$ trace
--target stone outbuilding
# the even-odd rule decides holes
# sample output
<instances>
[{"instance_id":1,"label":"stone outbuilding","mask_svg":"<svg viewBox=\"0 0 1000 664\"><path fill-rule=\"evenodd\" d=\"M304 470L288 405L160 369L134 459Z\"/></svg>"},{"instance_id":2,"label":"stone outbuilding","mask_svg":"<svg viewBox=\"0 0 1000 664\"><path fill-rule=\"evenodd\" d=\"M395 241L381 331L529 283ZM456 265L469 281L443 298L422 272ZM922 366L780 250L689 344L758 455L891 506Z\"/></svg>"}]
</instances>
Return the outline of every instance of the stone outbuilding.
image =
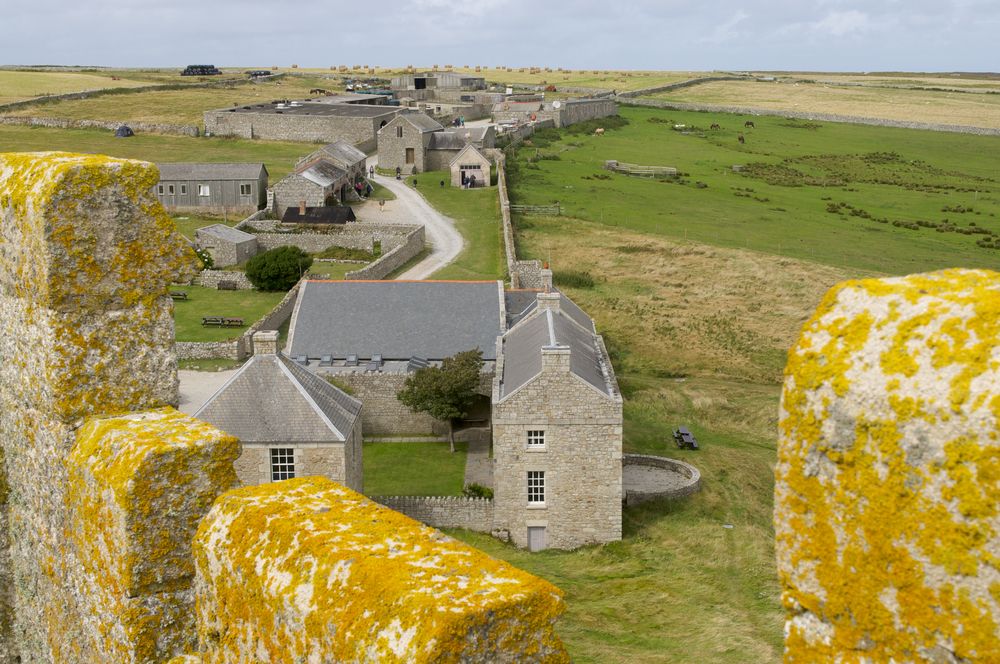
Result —
<instances>
[{"instance_id":1,"label":"stone outbuilding","mask_svg":"<svg viewBox=\"0 0 1000 664\"><path fill-rule=\"evenodd\" d=\"M304 157L297 162L296 166L320 160L328 161L347 173L348 179L352 184L362 181L366 176L366 161L367 157L365 153L345 141L336 141L321 148Z\"/></svg>"},{"instance_id":2,"label":"stone outbuilding","mask_svg":"<svg viewBox=\"0 0 1000 664\"><path fill-rule=\"evenodd\" d=\"M320 475L341 483L357 491L362 491L362 403L276 351L278 332L257 332L254 338L255 355L206 402L194 416L240 438L242 453L234 465L241 484L250 485L312 475Z\"/></svg>"},{"instance_id":3,"label":"stone outbuilding","mask_svg":"<svg viewBox=\"0 0 1000 664\"><path fill-rule=\"evenodd\" d=\"M398 169L405 174L418 173L433 170L426 162L426 155L434 132L443 131L444 127L425 113L404 113L394 119L378 131L378 156L380 168L392 170Z\"/></svg>"},{"instance_id":4,"label":"stone outbuilding","mask_svg":"<svg viewBox=\"0 0 1000 664\"><path fill-rule=\"evenodd\" d=\"M358 197L348 172L325 158L321 157L299 163L293 172L275 184L271 189L273 193L273 212L279 218L283 218L287 210L292 207L320 207L340 204L358 199Z\"/></svg>"},{"instance_id":5,"label":"stone outbuilding","mask_svg":"<svg viewBox=\"0 0 1000 664\"><path fill-rule=\"evenodd\" d=\"M218 212L252 212L265 207L269 173L263 163L162 163L157 165L160 173L160 180L152 190L158 201L168 210Z\"/></svg>"},{"instance_id":6,"label":"stone outbuilding","mask_svg":"<svg viewBox=\"0 0 1000 664\"><path fill-rule=\"evenodd\" d=\"M452 187L472 188L487 187L491 185L491 161L472 144L468 144L452 158L449 166L451 174L451 183Z\"/></svg>"},{"instance_id":7,"label":"stone outbuilding","mask_svg":"<svg viewBox=\"0 0 1000 664\"><path fill-rule=\"evenodd\" d=\"M256 236L223 224L215 224L197 229L195 233L196 246L200 249L205 250L212 256L214 267L225 267L242 263L258 253L258 244Z\"/></svg>"}]
</instances>

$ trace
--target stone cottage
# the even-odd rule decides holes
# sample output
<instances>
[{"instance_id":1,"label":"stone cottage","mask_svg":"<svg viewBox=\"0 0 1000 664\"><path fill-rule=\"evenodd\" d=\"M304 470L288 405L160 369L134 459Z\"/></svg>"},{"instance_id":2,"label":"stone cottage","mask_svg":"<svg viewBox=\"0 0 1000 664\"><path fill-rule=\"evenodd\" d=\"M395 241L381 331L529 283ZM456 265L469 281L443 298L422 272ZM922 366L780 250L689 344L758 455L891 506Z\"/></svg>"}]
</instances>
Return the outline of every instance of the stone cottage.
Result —
<instances>
[{"instance_id":1,"label":"stone cottage","mask_svg":"<svg viewBox=\"0 0 1000 664\"><path fill-rule=\"evenodd\" d=\"M347 173L349 181L353 184L362 181L366 176L366 154L346 141L336 141L321 148L298 160L296 166L316 161L321 159L330 162Z\"/></svg>"},{"instance_id":2,"label":"stone cottage","mask_svg":"<svg viewBox=\"0 0 1000 664\"><path fill-rule=\"evenodd\" d=\"M294 361L349 388L364 404L364 427L368 435L401 435L439 433L442 425L424 414L413 413L395 398L409 374L461 351L477 348L483 351L484 365L479 412L469 416L491 430L493 443L494 530L504 532L519 546L535 549L566 548L621 539L622 465L622 399L607 352L592 320L566 296L551 290L551 271L543 270L543 290L504 290L502 282L339 282L307 281L300 287L290 325L288 346Z\"/></svg>"},{"instance_id":3,"label":"stone cottage","mask_svg":"<svg viewBox=\"0 0 1000 664\"><path fill-rule=\"evenodd\" d=\"M273 200L273 212L278 218L282 218L289 207L319 207L344 203L359 198L347 171L326 158L320 157L299 163L293 172L272 186Z\"/></svg>"},{"instance_id":4,"label":"stone cottage","mask_svg":"<svg viewBox=\"0 0 1000 664\"><path fill-rule=\"evenodd\" d=\"M241 484L249 485L313 475L320 475L342 483L358 492L362 490L362 447L361 402L349 396L323 379L277 352L278 331L257 332L254 337L255 355L201 407L195 416L239 438L243 452L234 465Z\"/></svg>"},{"instance_id":5,"label":"stone cottage","mask_svg":"<svg viewBox=\"0 0 1000 664\"><path fill-rule=\"evenodd\" d=\"M444 130L442 125L423 113L405 113L398 116L377 132L379 168L394 170L398 168L404 174L420 173L431 170L425 160L432 134Z\"/></svg>"},{"instance_id":6,"label":"stone cottage","mask_svg":"<svg viewBox=\"0 0 1000 664\"><path fill-rule=\"evenodd\" d=\"M214 267L225 267L238 264L254 256L258 251L258 245L256 236L223 224L216 224L200 228L195 231L195 243L198 248L206 251L212 256Z\"/></svg>"}]
</instances>

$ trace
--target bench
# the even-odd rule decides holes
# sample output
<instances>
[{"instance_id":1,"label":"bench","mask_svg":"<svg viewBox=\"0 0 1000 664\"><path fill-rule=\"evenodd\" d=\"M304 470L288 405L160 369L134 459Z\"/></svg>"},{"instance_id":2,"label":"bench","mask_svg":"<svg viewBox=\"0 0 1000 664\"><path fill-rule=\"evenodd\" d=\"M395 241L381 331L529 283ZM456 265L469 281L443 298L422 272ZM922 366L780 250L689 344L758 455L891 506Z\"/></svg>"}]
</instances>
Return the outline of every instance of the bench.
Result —
<instances>
[{"instance_id":1,"label":"bench","mask_svg":"<svg viewBox=\"0 0 1000 664\"><path fill-rule=\"evenodd\" d=\"M699 449L698 444L693 434L685 427L680 427L673 431L673 437L678 447L682 449L686 447L693 450Z\"/></svg>"},{"instance_id":2,"label":"bench","mask_svg":"<svg viewBox=\"0 0 1000 664\"><path fill-rule=\"evenodd\" d=\"M187 300L188 296L187 292L183 291L170 291L170 297L174 300Z\"/></svg>"},{"instance_id":3,"label":"bench","mask_svg":"<svg viewBox=\"0 0 1000 664\"><path fill-rule=\"evenodd\" d=\"M238 290L237 283L231 280L220 280L217 285L217 290Z\"/></svg>"},{"instance_id":4,"label":"bench","mask_svg":"<svg viewBox=\"0 0 1000 664\"><path fill-rule=\"evenodd\" d=\"M243 318L238 317L208 316L202 318L202 326L229 327L243 327L245 324Z\"/></svg>"}]
</instances>

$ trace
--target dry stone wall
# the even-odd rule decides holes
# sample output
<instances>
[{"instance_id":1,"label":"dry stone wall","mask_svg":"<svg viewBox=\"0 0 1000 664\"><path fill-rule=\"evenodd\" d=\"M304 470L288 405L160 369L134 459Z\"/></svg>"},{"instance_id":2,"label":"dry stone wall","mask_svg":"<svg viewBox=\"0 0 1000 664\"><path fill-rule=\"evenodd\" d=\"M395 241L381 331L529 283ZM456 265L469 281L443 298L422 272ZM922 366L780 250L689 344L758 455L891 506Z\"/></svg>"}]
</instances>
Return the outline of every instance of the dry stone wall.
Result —
<instances>
[{"instance_id":1,"label":"dry stone wall","mask_svg":"<svg viewBox=\"0 0 1000 664\"><path fill-rule=\"evenodd\" d=\"M194 279L193 283L204 287L214 289L218 288L218 284L223 281L227 281L231 282L235 285L237 290L251 290L255 288L243 272L235 270L231 271L208 269L204 269L199 272Z\"/></svg>"},{"instance_id":2,"label":"dry stone wall","mask_svg":"<svg viewBox=\"0 0 1000 664\"><path fill-rule=\"evenodd\" d=\"M861 661L1000 662L1000 441L1000 273L983 271L952 270L900 278L846 282L827 295L790 353L782 399L775 492L776 553L786 615L786 661Z\"/></svg>"},{"instance_id":3,"label":"dry stone wall","mask_svg":"<svg viewBox=\"0 0 1000 664\"><path fill-rule=\"evenodd\" d=\"M449 496L374 496L372 500L403 514L417 521L436 528L462 528L478 532L490 533L493 527L493 503L492 499Z\"/></svg>"},{"instance_id":4,"label":"dry stone wall","mask_svg":"<svg viewBox=\"0 0 1000 664\"><path fill-rule=\"evenodd\" d=\"M377 280L382 279L421 253L425 246L425 231L423 226L419 226L406 235L404 241L385 253L377 260L362 268L346 273L345 279L358 280Z\"/></svg>"}]
</instances>

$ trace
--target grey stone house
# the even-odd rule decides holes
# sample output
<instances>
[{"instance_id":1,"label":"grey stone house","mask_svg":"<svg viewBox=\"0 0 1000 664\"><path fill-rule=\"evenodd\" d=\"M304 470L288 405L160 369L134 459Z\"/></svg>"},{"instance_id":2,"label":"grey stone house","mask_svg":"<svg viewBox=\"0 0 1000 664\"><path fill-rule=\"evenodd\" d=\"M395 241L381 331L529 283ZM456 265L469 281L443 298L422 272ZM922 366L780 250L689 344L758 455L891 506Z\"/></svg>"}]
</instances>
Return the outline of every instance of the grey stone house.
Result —
<instances>
[{"instance_id":1,"label":"grey stone house","mask_svg":"<svg viewBox=\"0 0 1000 664\"><path fill-rule=\"evenodd\" d=\"M472 144L468 144L453 157L449 165L451 176L451 186L467 188L487 187L491 185L491 161Z\"/></svg>"},{"instance_id":2,"label":"grey stone house","mask_svg":"<svg viewBox=\"0 0 1000 664\"><path fill-rule=\"evenodd\" d=\"M398 168L404 174L420 173L431 169L426 162L426 156L433 133L444 130L442 125L423 113L406 113L398 116L377 132L379 168L394 170Z\"/></svg>"},{"instance_id":3,"label":"grey stone house","mask_svg":"<svg viewBox=\"0 0 1000 664\"><path fill-rule=\"evenodd\" d=\"M224 267L241 263L247 260L258 253L258 243L255 235L221 224L216 224L196 229L195 234L195 243L199 249L205 250L212 256L214 267Z\"/></svg>"},{"instance_id":4,"label":"grey stone house","mask_svg":"<svg viewBox=\"0 0 1000 664\"><path fill-rule=\"evenodd\" d=\"M245 486L309 475L320 475L342 483L356 491L363 490L362 455L361 403L306 369L276 351L278 332L257 332L254 338L255 355L206 402L194 416L240 438L243 452L234 465L240 482Z\"/></svg>"},{"instance_id":5,"label":"grey stone house","mask_svg":"<svg viewBox=\"0 0 1000 664\"><path fill-rule=\"evenodd\" d=\"M363 180L366 176L366 154L352 145L344 141L336 141L321 148L311 153L297 162L296 166L322 159L331 163L346 172L349 180L352 184Z\"/></svg>"},{"instance_id":6,"label":"grey stone house","mask_svg":"<svg viewBox=\"0 0 1000 664\"><path fill-rule=\"evenodd\" d=\"M364 404L364 429L370 435L401 435L440 432L440 423L410 411L395 398L409 373L470 348L482 349L485 362L479 414L470 419L486 417L493 439L493 530L507 533L515 544L535 550L548 547L569 548L621 539L622 471L622 399L607 352L592 320L566 296L551 290L551 272L545 271L547 289L504 291L502 282L305 282L299 290L289 329L289 353L296 361L350 389Z\"/></svg>"},{"instance_id":7,"label":"grey stone house","mask_svg":"<svg viewBox=\"0 0 1000 664\"><path fill-rule=\"evenodd\" d=\"M299 163L293 172L272 186L273 198L273 211L278 218L282 218L289 207L319 207L344 203L357 199L357 194L347 171L323 157Z\"/></svg>"},{"instance_id":8,"label":"grey stone house","mask_svg":"<svg viewBox=\"0 0 1000 664\"><path fill-rule=\"evenodd\" d=\"M194 210L217 212L227 211L240 212L251 212L265 207L269 173L263 163L162 163L157 165L160 172L160 179L153 189L154 194L163 206L169 210L187 211Z\"/></svg>"}]
</instances>

